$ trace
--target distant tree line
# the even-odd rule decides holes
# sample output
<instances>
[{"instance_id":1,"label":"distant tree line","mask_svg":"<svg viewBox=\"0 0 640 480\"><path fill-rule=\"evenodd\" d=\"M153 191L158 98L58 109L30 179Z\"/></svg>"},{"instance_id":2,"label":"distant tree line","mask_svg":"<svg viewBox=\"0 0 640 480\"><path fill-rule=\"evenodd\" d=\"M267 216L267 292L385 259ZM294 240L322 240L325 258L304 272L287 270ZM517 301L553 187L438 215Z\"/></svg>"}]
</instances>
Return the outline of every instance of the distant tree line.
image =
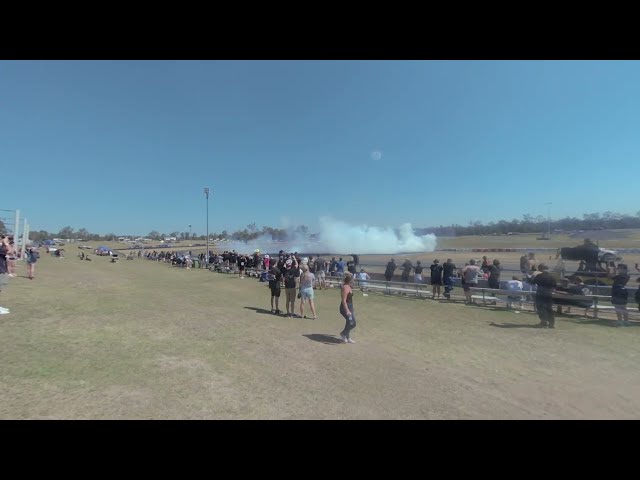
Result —
<instances>
[{"instance_id":1,"label":"distant tree line","mask_svg":"<svg viewBox=\"0 0 640 480\"><path fill-rule=\"evenodd\" d=\"M247 242L251 241L263 236L275 241L285 241L298 234L308 234L309 229L306 225L301 225L295 228L292 232L284 229L273 228L268 226L263 226L262 229L258 229L255 223L251 223L245 228L234 232L230 234L225 230L220 233L210 232L210 238L214 239L219 238ZM49 232L44 230L36 231L31 231L29 235L30 240L38 242L54 238L93 241L116 241L120 236L124 236L132 239L137 237L137 235L118 235L111 233L104 235L90 233L87 229L83 228L76 230L69 226L66 226L57 232ZM201 235L191 232L179 232L175 231L168 234L153 230L145 236L157 242L166 238L173 237L180 241L189 240L199 240L206 241L206 235ZM4 232L5 228L4 224L0 220L0 231Z\"/></svg>"},{"instance_id":2,"label":"distant tree line","mask_svg":"<svg viewBox=\"0 0 640 480\"><path fill-rule=\"evenodd\" d=\"M522 220L514 219L510 221L502 220L485 224L480 221L470 221L468 226L453 224L455 225L415 229L416 235L424 235L430 233L440 236L482 235L516 233L542 233L547 231L549 227L548 220L541 215L535 216L525 213ZM603 213L590 213L584 214L582 219L574 217L567 217L555 220L551 220L550 225L551 230L571 231L578 230L590 230L595 228L618 229L640 228L640 210L635 216L622 214L615 212L607 211Z\"/></svg>"}]
</instances>

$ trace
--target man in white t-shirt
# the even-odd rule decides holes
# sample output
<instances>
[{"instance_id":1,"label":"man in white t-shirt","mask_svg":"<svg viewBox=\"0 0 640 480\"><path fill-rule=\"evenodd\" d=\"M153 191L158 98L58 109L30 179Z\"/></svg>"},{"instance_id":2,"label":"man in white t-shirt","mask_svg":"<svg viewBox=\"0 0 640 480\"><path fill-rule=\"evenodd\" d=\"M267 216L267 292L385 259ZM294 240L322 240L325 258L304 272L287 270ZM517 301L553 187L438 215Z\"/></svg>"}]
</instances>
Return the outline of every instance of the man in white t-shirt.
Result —
<instances>
[{"instance_id":1,"label":"man in white t-shirt","mask_svg":"<svg viewBox=\"0 0 640 480\"><path fill-rule=\"evenodd\" d=\"M523 283L515 275L511 278L513 279L506 282L508 290L515 292L523 292ZM519 308L522 309L522 295L507 295L507 307L511 309L513 302L519 302Z\"/></svg>"},{"instance_id":2,"label":"man in white t-shirt","mask_svg":"<svg viewBox=\"0 0 640 480\"><path fill-rule=\"evenodd\" d=\"M359 285L360 285L362 291L364 291L368 284L367 282L370 278L369 274L364 270L366 269L361 269L359 273L358 274Z\"/></svg>"},{"instance_id":3,"label":"man in white t-shirt","mask_svg":"<svg viewBox=\"0 0 640 480\"><path fill-rule=\"evenodd\" d=\"M478 283L478 277L480 272L480 268L476 264L476 259L471 259L468 265L463 268L462 272L463 288L465 295L467 303L471 303L472 301L471 297L472 295L470 288L477 287Z\"/></svg>"}]
</instances>

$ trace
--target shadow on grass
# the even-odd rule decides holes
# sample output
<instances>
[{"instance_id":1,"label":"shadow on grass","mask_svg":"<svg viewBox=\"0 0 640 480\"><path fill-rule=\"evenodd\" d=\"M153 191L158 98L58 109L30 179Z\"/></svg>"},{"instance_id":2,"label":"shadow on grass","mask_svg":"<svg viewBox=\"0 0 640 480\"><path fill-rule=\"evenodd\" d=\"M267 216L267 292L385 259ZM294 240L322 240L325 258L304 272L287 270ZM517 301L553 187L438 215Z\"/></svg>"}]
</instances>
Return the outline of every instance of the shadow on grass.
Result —
<instances>
[{"instance_id":1,"label":"shadow on grass","mask_svg":"<svg viewBox=\"0 0 640 480\"><path fill-rule=\"evenodd\" d=\"M345 344L342 340L332 335L324 334L303 334L303 336L311 340L328 345L332 345Z\"/></svg>"},{"instance_id":2,"label":"shadow on grass","mask_svg":"<svg viewBox=\"0 0 640 480\"><path fill-rule=\"evenodd\" d=\"M490 321L489 325L494 327L503 328L533 328L537 329L542 328L537 324L520 324L506 323L498 324Z\"/></svg>"},{"instance_id":3,"label":"shadow on grass","mask_svg":"<svg viewBox=\"0 0 640 480\"><path fill-rule=\"evenodd\" d=\"M271 312L271 310L267 310L262 308L250 307L243 307L246 309L253 310L257 313L264 314L272 315L276 315L276 314Z\"/></svg>"},{"instance_id":4,"label":"shadow on grass","mask_svg":"<svg viewBox=\"0 0 640 480\"><path fill-rule=\"evenodd\" d=\"M597 325L601 326L618 328L618 324L617 320L595 319L589 320L578 320L572 321L573 323L589 325ZM629 322L627 326L630 327L640 327L640 322Z\"/></svg>"}]
</instances>

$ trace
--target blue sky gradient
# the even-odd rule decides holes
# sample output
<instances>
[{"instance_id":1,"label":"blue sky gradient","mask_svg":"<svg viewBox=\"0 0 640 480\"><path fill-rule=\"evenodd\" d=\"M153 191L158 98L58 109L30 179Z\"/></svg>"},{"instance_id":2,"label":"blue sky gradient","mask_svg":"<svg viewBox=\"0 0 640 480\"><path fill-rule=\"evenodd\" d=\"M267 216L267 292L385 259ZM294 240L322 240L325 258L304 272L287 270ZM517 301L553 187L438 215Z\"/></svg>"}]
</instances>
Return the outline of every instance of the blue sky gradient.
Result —
<instances>
[{"instance_id":1,"label":"blue sky gradient","mask_svg":"<svg viewBox=\"0 0 640 480\"><path fill-rule=\"evenodd\" d=\"M0 208L20 208L34 230L56 231L67 225L96 233L137 234L178 231L205 232L204 186L211 187L209 231L242 229L250 222L278 227L291 223L317 227L320 216L329 215L351 223L386 226L409 222L418 227L519 218L525 213L546 215L545 201L552 201L552 218L606 210L635 214L638 210L637 184L640 171L640 63L607 61L412 61L64 61L20 62L0 61L0 153L5 169Z\"/></svg>"}]
</instances>

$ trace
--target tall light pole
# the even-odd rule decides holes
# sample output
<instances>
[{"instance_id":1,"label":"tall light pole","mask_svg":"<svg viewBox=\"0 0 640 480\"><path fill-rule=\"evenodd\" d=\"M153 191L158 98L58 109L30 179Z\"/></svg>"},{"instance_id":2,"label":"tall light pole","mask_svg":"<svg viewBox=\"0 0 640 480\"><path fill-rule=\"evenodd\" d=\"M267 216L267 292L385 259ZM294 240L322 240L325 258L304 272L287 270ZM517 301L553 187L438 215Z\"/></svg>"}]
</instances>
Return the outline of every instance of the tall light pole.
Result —
<instances>
[{"instance_id":1,"label":"tall light pole","mask_svg":"<svg viewBox=\"0 0 640 480\"><path fill-rule=\"evenodd\" d=\"M193 239L192 238L192 225L190 224L188 225L189 231L189 240Z\"/></svg>"},{"instance_id":2,"label":"tall light pole","mask_svg":"<svg viewBox=\"0 0 640 480\"><path fill-rule=\"evenodd\" d=\"M548 237L550 240L550 232L551 234L550 225L550 207L552 204L552 202L546 202L545 205L547 205L548 227Z\"/></svg>"},{"instance_id":3,"label":"tall light pole","mask_svg":"<svg viewBox=\"0 0 640 480\"><path fill-rule=\"evenodd\" d=\"M204 192L206 199L206 231L207 241L206 260L206 264L208 265L210 253L209 252L209 229L208 222L209 218L208 213L208 204L210 189L207 187L204 188Z\"/></svg>"}]
</instances>

